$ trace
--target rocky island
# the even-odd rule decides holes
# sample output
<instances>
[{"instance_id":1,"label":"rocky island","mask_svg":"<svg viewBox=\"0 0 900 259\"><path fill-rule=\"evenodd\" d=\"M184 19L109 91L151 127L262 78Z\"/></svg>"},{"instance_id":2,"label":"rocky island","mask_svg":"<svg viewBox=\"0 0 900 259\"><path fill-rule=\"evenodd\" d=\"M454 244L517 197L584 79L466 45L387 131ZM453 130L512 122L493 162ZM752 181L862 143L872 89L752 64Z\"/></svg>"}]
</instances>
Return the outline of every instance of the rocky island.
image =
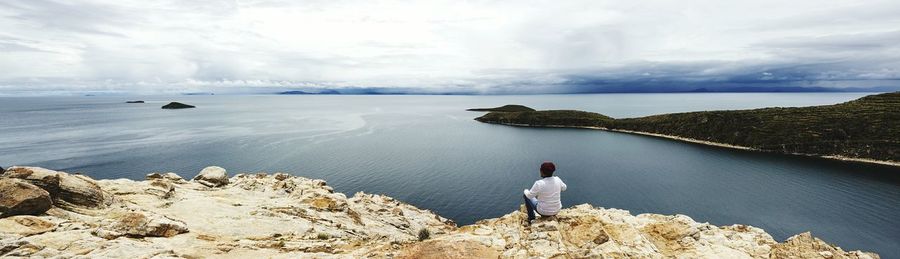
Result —
<instances>
[{"instance_id":1,"label":"rocky island","mask_svg":"<svg viewBox=\"0 0 900 259\"><path fill-rule=\"evenodd\" d=\"M165 105L160 108L165 109L180 109L195 108L195 106L182 103L178 102L170 102L170 103Z\"/></svg>"},{"instance_id":2,"label":"rocky island","mask_svg":"<svg viewBox=\"0 0 900 259\"><path fill-rule=\"evenodd\" d=\"M880 258L876 253L847 251L803 232L779 243L761 229L745 225L718 226L697 222L685 215L632 214L624 210L595 207L585 204L564 209L555 217L542 219L531 226L523 225L524 213L517 210L499 218L481 220L475 224L459 227L451 220L383 195L357 193L351 197L336 192L323 181L279 173L242 173L229 177L224 167L206 167L190 181L174 173L150 173L143 182L124 179L95 180L85 176L35 167L10 167L0 177L0 257L127 258L459 258Z\"/></svg>"},{"instance_id":3,"label":"rocky island","mask_svg":"<svg viewBox=\"0 0 900 259\"><path fill-rule=\"evenodd\" d=\"M525 106L521 105L517 105L509 104L511 105L506 105L498 107L490 108L477 108L467 109L467 111L477 111L498 112L510 112L531 111L535 111L535 109Z\"/></svg>"},{"instance_id":4,"label":"rocky island","mask_svg":"<svg viewBox=\"0 0 900 259\"><path fill-rule=\"evenodd\" d=\"M895 92L867 96L848 102L831 105L784 108L768 108L745 110L707 111L666 114L635 118L616 119L598 113L569 110L530 111L493 111L475 119L481 122L516 126L589 128L654 136L725 147L791 154L806 155L900 166L900 92Z\"/></svg>"}]
</instances>

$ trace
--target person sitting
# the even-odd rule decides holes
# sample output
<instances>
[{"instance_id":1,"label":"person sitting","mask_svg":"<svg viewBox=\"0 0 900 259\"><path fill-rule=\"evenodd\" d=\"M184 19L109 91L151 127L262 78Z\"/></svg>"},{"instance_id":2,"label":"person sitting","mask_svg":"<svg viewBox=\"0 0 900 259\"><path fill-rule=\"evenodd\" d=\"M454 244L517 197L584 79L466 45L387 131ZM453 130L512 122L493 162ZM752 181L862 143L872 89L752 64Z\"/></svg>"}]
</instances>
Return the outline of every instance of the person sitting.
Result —
<instances>
[{"instance_id":1,"label":"person sitting","mask_svg":"<svg viewBox=\"0 0 900 259\"><path fill-rule=\"evenodd\" d=\"M540 167L540 175L542 179L536 181L530 189L524 189L524 196L528 219L527 223L530 224L536 219L535 211L542 216L553 216L557 214L562 207L560 198L561 192L566 190L567 186L560 178L552 175L556 169L552 162L544 162Z\"/></svg>"}]
</instances>

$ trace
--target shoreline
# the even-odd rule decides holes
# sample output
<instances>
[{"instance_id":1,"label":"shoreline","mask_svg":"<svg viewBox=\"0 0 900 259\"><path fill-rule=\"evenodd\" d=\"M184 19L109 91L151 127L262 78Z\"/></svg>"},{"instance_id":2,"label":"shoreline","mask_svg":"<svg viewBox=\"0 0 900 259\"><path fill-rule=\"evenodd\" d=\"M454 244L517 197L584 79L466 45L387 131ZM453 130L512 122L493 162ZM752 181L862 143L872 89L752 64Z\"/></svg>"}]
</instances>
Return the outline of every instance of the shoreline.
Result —
<instances>
[{"instance_id":1,"label":"shoreline","mask_svg":"<svg viewBox=\"0 0 900 259\"><path fill-rule=\"evenodd\" d=\"M743 150L758 152L770 152L749 147L709 141L671 135L662 134L638 131L615 129L611 129L603 127L587 126L548 125L538 125L495 122L485 122L485 123L502 125L520 127L543 128L563 128L586 129L640 135L668 139L685 142L732 149ZM887 166L900 167L900 162L861 158L855 158L836 155L820 155L797 153L781 153L779 154L813 157L840 161L861 163L882 165Z\"/></svg>"},{"instance_id":2,"label":"shoreline","mask_svg":"<svg viewBox=\"0 0 900 259\"><path fill-rule=\"evenodd\" d=\"M564 208L554 217L542 217L525 226L527 216L523 209L463 226L430 210L422 209L389 196L359 192L350 196L336 191L324 181L285 173L240 173L230 177L225 169L217 166L206 167L190 181L174 173L151 173L143 180L117 179L95 180L87 176L35 167L13 166L0 175L0 190L20 194L0 197L4 201L18 201L31 196L43 197L26 206L16 206L17 212L0 211L0 257L181 258L486 258L550 258L566 255L588 258L813 258L828 255L838 258L880 259L879 253L857 250L847 251L812 235L808 230L777 241L764 229L745 224L719 225L697 221L684 214L633 213L627 210L582 204ZM49 195L57 189L78 195Z\"/></svg>"}]
</instances>

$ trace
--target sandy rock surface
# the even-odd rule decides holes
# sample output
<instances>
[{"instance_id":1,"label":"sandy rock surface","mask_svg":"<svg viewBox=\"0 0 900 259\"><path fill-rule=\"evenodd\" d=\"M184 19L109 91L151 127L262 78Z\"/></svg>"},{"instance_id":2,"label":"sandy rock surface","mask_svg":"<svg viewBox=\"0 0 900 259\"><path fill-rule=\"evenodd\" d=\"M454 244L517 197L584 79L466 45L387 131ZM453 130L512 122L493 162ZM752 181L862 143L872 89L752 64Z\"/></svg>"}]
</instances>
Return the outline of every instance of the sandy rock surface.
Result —
<instances>
[{"instance_id":1,"label":"sandy rock surface","mask_svg":"<svg viewBox=\"0 0 900 259\"><path fill-rule=\"evenodd\" d=\"M52 206L52 202L48 192L24 180L12 178L2 178L0 181L0 218L18 215L31 215L44 213Z\"/></svg>"},{"instance_id":2,"label":"sandy rock surface","mask_svg":"<svg viewBox=\"0 0 900 259\"><path fill-rule=\"evenodd\" d=\"M63 258L444 258L879 258L876 254L855 251L847 252L804 232L780 244L761 229L745 225L719 226L696 222L686 215L631 214L627 211L580 205L565 209L555 217L542 219L530 226L524 224L525 213L519 211L459 228L450 220L386 196L358 193L351 197L335 192L325 181L304 178L282 173L271 174L253 173L238 174L223 181L220 176L225 170L201 173L203 181L187 181L173 173L150 173L145 181L117 180L93 180L87 177L33 167L12 167L0 180L25 181L47 191L53 206L47 211L0 218L0 257ZM424 228L429 232L428 239L420 241L419 234ZM63 194L81 195L75 198Z\"/></svg>"}]
</instances>

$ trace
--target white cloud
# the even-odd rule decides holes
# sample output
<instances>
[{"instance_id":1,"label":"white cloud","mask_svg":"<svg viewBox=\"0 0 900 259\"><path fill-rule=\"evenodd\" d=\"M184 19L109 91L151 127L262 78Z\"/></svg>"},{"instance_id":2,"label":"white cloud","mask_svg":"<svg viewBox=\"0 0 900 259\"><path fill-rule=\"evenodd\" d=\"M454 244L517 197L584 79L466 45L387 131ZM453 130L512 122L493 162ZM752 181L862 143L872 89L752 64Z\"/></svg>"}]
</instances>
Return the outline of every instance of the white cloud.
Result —
<instances>
[{"instance_id":1,"label":"white cloud","mask_svg":"<svg viewBox=\"0 0 900 259\"><path fill-rule=\"evenodd\" d=\"M223 87L296 86L321 85L391 87L437 87L460 86L480 88L518 84L559 84L580 76L612 80L651 78L721 80L751 74L765 78L788 78L797 73L822 80L898 79L900 54L900 1L629 1L380 1L260 1L9 0L0 2L0 72L0 91L103 89L153 91Z\"/></svg>"}]
</instances>

